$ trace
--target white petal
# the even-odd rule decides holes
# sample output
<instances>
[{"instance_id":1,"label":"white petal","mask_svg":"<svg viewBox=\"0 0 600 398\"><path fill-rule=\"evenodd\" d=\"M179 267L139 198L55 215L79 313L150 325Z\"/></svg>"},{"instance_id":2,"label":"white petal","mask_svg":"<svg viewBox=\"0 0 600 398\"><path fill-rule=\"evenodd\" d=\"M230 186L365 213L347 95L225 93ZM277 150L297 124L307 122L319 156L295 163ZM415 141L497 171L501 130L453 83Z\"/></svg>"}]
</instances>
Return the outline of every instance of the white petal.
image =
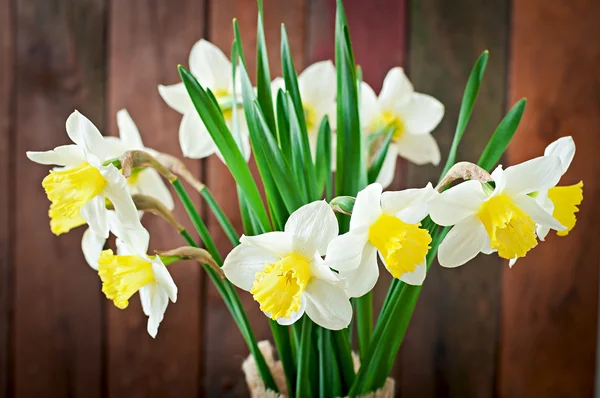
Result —
<instances>
[{"instance_id":1,"label":"white petal","mask_svg":"<svg viewBox=\"0 0 600 398\"><path fill-rule=\"evenodd\" d=\"M502 173L502 179L498 184L504 187L503 192L513 195L526 194L554 187L559 181L562 174L562 167L560 158L553 156L543 156L509 167Z\"/></svg>"},{"instance_id":2,"label":"white petal","mask_svg":"<svg viewBox=\"0 0 600 398\"><path fill-rule=\"evenodd\" d=\"M301 298L301 306L299 310L291 314L290 317L285 318L281 317L277 319L277 323L283 326L289 326L293 324L303 316L305 312L306 306L306 297L303 295Z\"/></svg>"},{"instance_id":3,"label":"white petal","mask_svg":"<svg viewBox=\"0 0 600 398\"><path fill-rule=\"evenodd\" d=\"M155 282L158 286L159 290L165 291L167 295L172 302L176 302L178 290L176 285L166 266L162 262L159 256L156 256L152 261L152 269L154 276Z\"/></svg>"},{"instance_id":4,"label":"white petal","mask_svg":"<svg viewBox=\"0 0 600 398\"><path fill-rule=\"evenodd\" d=\"M114 207L119 226L118 230L113 230L116 236L135 249L141 255L145 255L148 246L149 238L149 233L142 225L139 219L139 215L132 198L127 190L127 184L125 179L119 171L115 169L116 173L112 172L111 180L105 189L105 195L112 203Z\"/></svg>"},{"instance_id":5,"label":"white petal","mask_svg":"<svg viewBox=\"0 0 600 398\"><path fill-rule=\"evenodd\" d=\"M117 112L117 123L121 140L128 150L143 150L144 146L138 129L133 120L129 114L126 109L122 109Z\"/></svg>"},{"instance_id":6,"label":"white petal","mask_svg":"<svg viewBox=\"0 0 600 398\"><path fill-rule=\"evenodd\" d=\"M431 218L437 225L446 226L454 225L478 211L482 204L487 198L479 181L472 180L463 182L443 192L431 200L428 205Z\"/></svg>"},{"instance_id":7,"label":"white petal","mask_svg":"<svg viewBox=\"0 0 600 398\"><path fill-rule=\"evenodd\" d=\"M387 153L379 173L375 181L380 184L384 190L385 189L390 186L393 181L394 177L396 173L396 168L398 153L397 147L394 143L390 143Z\"/></svg>"},{"instance_id":8,"label":"white petal","mask_svg":"<svg viewBox=\"0 0 600 398\"><path fill-rule=\"evenodd\" d=\"M558 156L561 161L561 165L562 175L566 172L570 165L574 157L575 153L575 144L573 138L570 136L566 136L558 139L547 146L544 153L545 156Z\"/></svg>"},{"instance_id":9,"label":"white petal","mask_svg":"<svg viewBox=\"0 0 600 398\"><path fill-rule=\"evenodd\" d=\"M146 316L150 316L152 312L152 299L151 295L154 287L155 289L155 284L151 283L146 285L139 289L138 293L139 293L142 309Z\"/></svg>"},{"instance_id":10,"label":"white petal","mask_svg":"<svg viewBox=\"0 0 600 398\"><path fill-rule=\"evenodd\" d=\"M255 236L242 236L239 242L253 245L257 247L270 252L274 255L280 258L284 257L292 253L294 249L293 242L293 236L285 232L278 231L274 232L270 232Z\"/></svg>"},{"instance_id":11,"label":"white petal","mask_svg":"<svg viewBox=\"0 0 600 398\"><path fill-rule=\"evenodd\" d=\"M150 284L151 293L149 293L150 299L150 312L147 325L147 330L151 337L155 338L157 334L159 325L162 321L168 305L168 297L167 293L163 290L157 287L155 283Z\"/></svg>"},{"instance_id":12,"label":"white petal","mask_svg":"<svg viewBox=\"0 0 600 398\"><path fill-rule=\"evenodd\" d=\"M325 263L323 259L322 259L317 252L310 263L310 267L311 275L314 277L327 282L333 285L339 286L343 286L344 282L342 278L337 274L332 271Z\"/></svg>"},{"instance_id":13,"label":"white petal","mask_svg":"<svg viewBox=\"0 0 600 398\"><path fill-rule=\"evenodd\" d=\"M362 229L356 229L350 232L338 236L331 241L327 249L327 255L324 262L330 267L338 271L349 271L357 268L360 264L363 250L368 240L368 230L364 228Z\"/></svg>"},{"instance_id":14,"label":"white petal","mask_svg":"<svg viewBox=\"0 0 600 398\"><path fill-rule=\"evenodd\" d=\"M98 269L98 261L100 254L105 246L106 240L105 238L98 236L89 228L83 233L81 244L83 254L85 259L89 266L96 270Z\"/></svg>"},{"instance_id":15,"label":"white petal","mask_svg":"<svg viewBox=\"0 0 600 398\"><path fill-rule=\"evenodd\" d=\"M473 215L455 225L446 236L439 247L438 259L441 266L450 268L457 267L464 264L474 258L484 247L487 234L483 225L477 216Z\"/></svg>"},{"instance_id":16,"label":"white petal","mask_svg":"<svg viewBox=\"0 0 600 398\"><path fill-rule=\"evenodd\" d=\"M182 114L184 114L192 111L194 108L193 104L191 100L183 82L167 86L163 85L159 85L158 88L159 94L169 107Z\"/></svg>"},{"instance_id":17,"label":"white petal","mask_svg":"<svg viewBox=\"0 0 600 398\"><path fill-rule=\"evenodd\" d=\"M542 226L548 227L555 230L565 230L566 228L559 223L552 215L547 212L532 198L526 195L519 195L511 198L516 205L524 211L538 224Z\"/></svg>"},{"instance_id":18,"label":"white petal","mask_svg":"<svg viewBox=\"0 0 600 398\"><path fill-rule=\"evenodd\" d=\"M201 38L193 47L191 51L189 60L190 70L202 86L210 88L214 92L220 90L231 90L232 74L232 66L229 60L221 50L213 44Z\"/></svg>"},{"instance_id":19,"label":"white petal","mask_svg":"<svg viewBox=\"0 0 600 398\"><path fill-rule=\"evenodd\" d=\"M360 99L359 97L360 105L360 119L362 127L366 127L370 125L378 115L379 111L376 94L369 84L363 81L361 84Z\"/></svg>"},{"instance_id":20,"label":"white petal","mask_svg":"<svg viewBox=\"0 0 600 398\"><path fill-rule=\"evenodd\" d=\"M509 260L509 267L512 268L516 263L518 259L518 257L514 258Z\"/></svg>"},{"instance_id":21,"label":"white petal","mask_svg":"<svg viewBox=\"0 0 600 398\"><path fill-rule=\"evenodd\" d=\"M329 107L335 101L336 93L336 71L332 61L328 60L314 63L305 69L298 78L299 89L303 102L309 104L317 110Z\"/></svg>"},{"instance_id":22,"label":"white petal","mask_svg":"<svg viewBox=\"0 0 600 398\"><path fill-rule=\"evenodd\" d=\"M233 284L242 289L248 291L251 289L256 279L256 274L264 269L267 264L273 264L279 261L280 257L271 252L253 245L243 243L233 249L226 258L222 269L227 277Z\"/></svg>"},{"instance_id":23,"label":"white petal","mask_svg":"<svg viewBox=\"0 0 600 398\"><path fill-rule=\"evenodd\" d=\"M382 212L380 203L382 191L382 187L379 183L374 183L369 185L357 194L352 214L350 224L350 230L358 229L362 228L369 227L378 219Z\"/></svg>"},{"instance_id":24,"label":"white petal","mask_svg":"<svg viewBox=\"0 0 600 398\"><path fill-rule=\"evenodd\" d=\"M103 161L105 156L105 145L103 136L92 122L83 115L77 111L74 111L68 118L66 122L66 130L68 135L73 142L84 149L85 152L94 155Z\"/></svg>"},{"instance_id":25,"label":"white petal","mask_svg":"<svg viewBox=\"0 0 600 398\"><path fill-rule=\"evenodd\" d=\"M160 175L155 169L145 169L139 175L136 185L140 193L155 198L163 204L170 210L174 210L174 202L171 193Z\"/></svg>"},{"instance_id":26,"label":"white petal","mask_svg":"<svg viewBox=\"0 0 600 398\"><path fill-rule=\"evenodd\" d=\"M329 330L340 330L348 326L352 317L352 307L348 298L342 288L336 287L318 279L312 279L308 284L307 288L304 294L307 301L305 313L317 324Z\"/></svg>"},{"instance_id":27,"label":"white petal","mask_svg":"<svg viewBox=\"0 0 600 398\"><path fill-rule=\"evenodd\" d=\"M213 140L200 117L195 111L184 114L179 129L179 140L182 151L185 157L196 159L201 159L214 154L217 148Z\"/></svg>"},{"instance_id":28,"label":"white petal","mask_svg":"<svg viewBox=\"0 0 600 398\"><path fill-rule=\"evenodd\" d=\"M399 155L417 165L422 165L430 163L437 166L439 164L441 157L439 147L435 139L431 134L416 135L405 133L400 139L395 142Z\"/></svg>"},{"instance_id":29,"label":"white petal","mask_svg":"<svg viewBox=\"0 0 600 398\"><path fill-rule=\"evenodd\" d=\"M402 68L400 67L394 67L389 71L384 80L381 92L378 99L380 109L390 111L394 111L407 104L412 98L414 91L413 86L406 76Z\"/></svg>"},{"instance_id":30,"label":"white petal","mask_svg":"<svg viewBox=\"0 0 600 398\"><path fill-rule=\"evenodd\" d=\"M433 97L425 94L415 93L412 97L411 101L399 111L403 123L409 133L415 135L427 134L432 132L439 124L444 116L444 105L439 101Z\"/></svg>"},{"instance_id":31,"label":"white petal","mask_svg":"<svg viewBox=\"0 0 600 398\"><path fill-rule=\"evenodd\" d=\"M294 248L308 257L312 257L315 251L322 255L326 253L327 247L330 241L338 235L338 224L334 212L326 201L316 201L301 207L292 213L286 223L284 228L285 232L293 235L294 243Z\"/></svg>"},{"instance_id":32,"label":"white petal","mask_svg":"<svg viewBox=\"0 0 600 398\"><path fill-rule=\"evenodd\" d=\"M43 151L39 152L35 151L29 151L26 153L28 158L32 161L41 164L47 165L70 166L75 166L84 162L85 160L85 154L82 148L76 145L63 145L49 151Z\"/></svg>"},{"instance_id":33,"label":"white petal","mask_svg":"<svg viewBox=\"0 0 600 398\"><path fill-rule=\"evenodd\" d=\"M415 224L423 220L428 214L428 202L432 199L437 196L437 191L434 190L432 185L429 182L425 188L417 189L409 189L393 192L383 192L381 199L381 205L384 213L393 214L403 221L407 223Z\"/></svg>"},{"instance_id":34,"label":"white petal","mask_svg":"<svg viewBox=\"0 0 600 398\"><path fill-rule=\"evenodd\" d=\"M403 274L400 278L401 281L410 285L418 286L422 285L425 279L427 271L427 267L425 263L416 266L415 271Z\"/></svg>"},{"instance_id":35,"label":"white petal","mask_svg":"<svg viewBox=\"0 0 600 398\"><path fill-rule=\"evenodd\" d=\"M340 272L341 277L345 278L346 284L346 292L349 297L361 297L373 289L378 279L379 273L379 267L377 263L377 252L374 246L367 244L363 251L359 267L350 271Z\"/></svg>"},{"instance_id":36,"label":"white petal","mask_svg":"<svg viewBox=\"0 0 600 398\"><path fill-rule=\"evenodd\" d=\"M95 235L102 238L107 239L109 235L109 230L106 206L104 195L98 195L89 202L84 205L81 210L81 214Z\"/></svg>"}]
</instances>

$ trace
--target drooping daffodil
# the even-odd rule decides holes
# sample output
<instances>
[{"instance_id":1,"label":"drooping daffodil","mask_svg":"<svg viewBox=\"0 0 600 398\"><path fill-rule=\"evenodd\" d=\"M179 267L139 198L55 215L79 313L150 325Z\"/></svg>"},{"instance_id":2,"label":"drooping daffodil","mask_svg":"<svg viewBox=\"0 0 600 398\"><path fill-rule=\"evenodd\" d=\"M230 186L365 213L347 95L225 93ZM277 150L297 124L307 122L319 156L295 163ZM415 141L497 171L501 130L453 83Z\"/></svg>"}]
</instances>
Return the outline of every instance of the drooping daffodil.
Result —
<instances>
[{"instance_id":1,"label":"drooping daffodil","mask_svg":"<svg viewBox=\"0 0 600 398\"><path fill-rule=\"evenodd\" d=\"M538 203L549 213L564 226L568 228L557 231L557 236L566 236L574 227L576 223L576 217L575 213L579 212L578 206L583 202L583 183L581 180L579 183L568 186L553 186L546 190L531 193L530 195L535 197ZM558 156L561 162L561 175L564 175L568 169L574 157L575 151L575 144L571 136L560 138L548 145L544 152L544 156ZM548 227L539 225L537 229L538 236L543 241L549 232Z\"/></svg>"},{"instance_id":2,"label":"drooping daffodil","mask_svg":"<svg viewBox=\"0 0 600 398\"><path fill-rule=\"evenodd\" d=\"M104 138L95 126L83 115L76 111L67 118L66 129L69 138L76 144L60 146L48 152L26 152L29 159L40 164L61 166L53 170L44 179L42 184L51 203L49 213L51 230L54 234L59 235L81 225L88 224L93 234L104 239L108 238L110 229L108 211L106 207L109 200L114 207L119 231L118 238L130 244L138 244L148 239L148 233L140 222L135 205L128 191L126 179L113 164L104 165L103 162L109 160L111 151Z\"/></svg>"},{"instance_id":3,"label":"drooping daffodil","mask_svg":"<svg viewBox=\"0 0 600 398\"><path fill-rule=\"evenodd\" d=\"M166 185L157 171L151 168L135 169L132 174L127 180L127 187L131 195L140 194L152 197L158 200L162 203L171 211L174 207L173 198ZM119 137L106 136L105 139L109 148L110 158L117 158L122 156L126 151L133 150L142 150L152 154L157 152L144 146L138 128L127 111L123 109L117 112L117 123L119 131ZM97 269L98 257L105 245L106 241L106 237L98 236L89 228L84 233L82 239L82 249L85 259L92 268ZM114 232L118 227L118 218L113 210L108 212L109 229Z\"/></svg>"},{"instance_id":4,"label":"drooping daffodil","mask_svg":"<svg viewBox=\"0 0 600 398\"><path fill-rule=\"evenodd\" d=\"M147 331L153 338L157 335L159 324L163 319L169 300L176 303L177 297L177 287L166 267L159 256L146 256L147 246L134 247L117 240L118 254L114 254L111 249L102 251L98 259L98 273L102 282L102 290L106 297L112 301L117 308L122 309L127 308L130 298L139 291L143 312L148 316Z\"/></svg>"},{"instance_id":5,"label":"drooping daffodil","mask_svg":"<svg viewBox=\"0 0 600 398\"><path fill-rule=\"evenodd\" d=\"M232 125L233 120L232 108L238 102L240 89L234 88L232 73L232 64L220 49L206 40L202 39L193 45L189 58L190 71L202 86L211 90L219 103L228 127L233 130ZM196 159L204 158L214 154L220 154L206 127L197 112L189 96L183 83L177 83L169 86L159 85L158 90L164 101L173 109L183 115L179 130L179 139L181 148L185 157ZM248 140L248 133L244 122L240 120L244 112L238 112L238 127L234 130L239 132L239 141L242 151L247 161L250 156L250 148Z\"/></svg>"},{"instance_id":6,"label":"drooping daffodil","mask_svg":"<svg viewBox=\"0 0 600 398\"><path fill-rule=\"evenodd\" d=\"M464 181L440 194L429 203L430 218L440 226L454 226L440 245L438 257L440 264L445 267L456 267L466 263L481 252L488 254L497 251L500 258L509 259L511 267L518 258L523 257L537 245L536 232L536 225L559 230L566 229L559 222L543 209L529 193L548 189L556 185L561 175L561 160L555 156L546 156L533 159L503 170L500 165L491 176L496 187L474 180Z\"/></svg>"},{"instance_id":7,"label":"drooping daffodil","mask_svg":"<svg viewBox=\"0 0 600 398\"><path fill-rule=\"evenodd\" d=\"M426 255L430 247L431 238L427 230L420 227L420 222L428 215L428 203L437 193L430 184L421 189L411 189L395 192L382 192L382 186L378 183L373 183L358 193L352 212L349 232L337 237L329 244L325 263L339 272L340 276L345 278L347 283L347 292L350 297L359 297L367 293L374 287L379 275L377 260L377 252L385 267L393 276L411 285L422 285L426 275Z\"/></svg>"},{"instance_id":8,"label":"drooping daffodil","mask_svg":"<svg viewBox=\"0 0 600 398\"><path fill-rule=\"evenodd\" d=\"M256 236L242 236L240 245L233 249L226 259L223 268L226 277L238 287L251 293L263 312L272 319L283 325L292 324L301 317L304 313L317 324L327 329L338 330L347 327L352 317L352 308L344 289L344 281L325 264L321 256L325 254L329 243L338 233L338 225L333 211L325 201L316 201L301 207L292 214L287 221L283 232L271 232Z\"/></svg>"},{"instance_id":9,"label":"drooping daffodil","mask_svg":"<svg viewBox=\"0 0 600 398\"><path fill-rule=\"evenodd\" d=\"M360 96L360 117L363 130L367 136L367 142L371 142L371 154L383 140L389 128L393 130L390 146L377 180L385 188L391 184L395 173L396 161L398 155L418 165L430 163L437 166L440 161L440 152L437 142L430 133L438 126L444 115L444 105L432 96L415 92L413 86L406 76L402 68L396 67L389 71L384 80L381 92L378 97L373 90L366 82L362 82Z\"/></svg>"},{"instance_id":10,"label":"drooping daffodil","mask_svg":"<svg viewBox=\"0 0 600 398\"><path fill-rule=\"evenodd\" d=\"M336 72L335 67L331 60L317 62L307 67L298 77L298 86L302 103L309 140L313 157L315 154L319 127L322 120L325 116L328 116L331 128L335 131L336 121ZM271 86L274 102L276 101L277 92L280 88L285 90L285 83L283 78L279 77L274 79Z\"/></svg>"}]
</instances>

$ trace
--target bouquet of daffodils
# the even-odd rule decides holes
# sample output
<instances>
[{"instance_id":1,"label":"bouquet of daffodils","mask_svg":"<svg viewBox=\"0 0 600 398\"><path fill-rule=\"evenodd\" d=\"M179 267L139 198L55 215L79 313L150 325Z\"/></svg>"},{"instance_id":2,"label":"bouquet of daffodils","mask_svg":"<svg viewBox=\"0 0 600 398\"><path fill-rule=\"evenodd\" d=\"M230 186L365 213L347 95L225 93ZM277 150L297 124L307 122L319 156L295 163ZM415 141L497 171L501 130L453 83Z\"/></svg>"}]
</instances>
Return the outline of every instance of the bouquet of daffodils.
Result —
<instances>
[{"instance_id":1,"label":"bouquet of daffodils","mask_svg":"<svg viewBox=\"0 0 600 398\"><path fill-rule=\"evenodd\" d=\"M66 131L73 143L45 152L27 152L32 162L56 166L42 182L50 203L50 228L56 236L87 224L81 245L86 259L101 278L103 294L122 310L135 293L139 293L150 336L155 337L169 303L177 300L177 287L168 270L183 259L199 261L216 287L249 347L250 355L244 367L253 396L390 396L393 392L393 380L388 378L428 271L436 255L441 266L457 268L482 253L508 259L510 267L545 238L551 228L564 237L574 226L584 184L556 187L574 157L575 145L569 136L551 143L542 156L505 169L497 165L520 122L526 101L520 100L499 124L477 163L456 162L456 152L468 123L487 63L487 51L479 57L467 82L454 139L438 183L419 188L383 192L393 180L398 156L416 164L438 164L442 157L432 132L444 116L444 106L432 96L416 92L400 67L388 72L379 96L361 78L360 68L356 67L342 3L338 0L335 33L335 62L318 62L297 76L284 27L281 32L281 61L283 77L271 80L259 0L255 88L249 78L236 20L231 58L203 39L192 48L188 69L179 66L182 83L157 88L168 105L183 115L178 135L182 151L187 158L199 159L215 154L226 164L236 182L244 233L241 237L204 184L195 179L178 158L144 147L134 122L125 110L116 114L121 137L104 137L86 117L76 111L66 120ZM145 211L162 217L187 242L180 247L148 254L149 234L140 221ZM278 361L273 359L271 346L257 343L235 287L250 293L270 324ZM235 247L230 253L220 253L187 192L189 188L198 191ZM381 269L394 276L380 313L374 315L371 292ZM171 213L175 203L165 182L172 186L201 239L197 242ZM265 202L247 163L253 154L267 201ZM104 248L111 232L116 236L116 251Z\"/></svg>"}]
</instances>

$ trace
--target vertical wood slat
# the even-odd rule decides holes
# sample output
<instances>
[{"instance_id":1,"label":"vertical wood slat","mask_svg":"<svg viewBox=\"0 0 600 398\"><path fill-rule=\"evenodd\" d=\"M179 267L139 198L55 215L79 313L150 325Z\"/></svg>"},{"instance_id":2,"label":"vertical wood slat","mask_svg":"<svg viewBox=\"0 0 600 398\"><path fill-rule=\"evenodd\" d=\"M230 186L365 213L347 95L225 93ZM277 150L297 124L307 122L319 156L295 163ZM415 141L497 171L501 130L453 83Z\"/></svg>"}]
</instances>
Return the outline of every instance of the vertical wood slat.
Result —
<instances>
[{"instance_id":1,"label":"vertical wood slat","mask_svg":"<svg viewBox=\"0 0 600 398\"><path fill-rule=\"evenodd\" d=\"M105 1L91 0L72 2L51 2L43 0L17 0L16 4L16 78L15 169L17 184L15 194L18 201L14 216L16 220L14 255L15 295L14 338L14 393L16 397L45 396L49 393L59 396L82 397L99 397L102 392L102 300L98 276L86 264L79 248L83 227L59 237L52 236L47 223L49 203L40 184L50 167L32 164L25 156L26 150L46 150L69 142L65 130L65 119L76 108L89 117L99 128L103 128L104 110L104 46Z\"/></svg>"},{"instance_id":2,"label":"vertical wood slat","mask_svg":"<svg viewBox=\"0 0 600 398\"><path fill-rule=\"evenodd\" d=\"M600 38L600 2L577 0L566 3L538 1L514 2L509 85L511 100L525 95L529 101L520 129L509 149L511 163L517 163L543 154L545 146L560 136L572 135L578 149L570 169L562 178L560 185L569 185L584 180L584 200L577 215L578 223L568 237L558 237L553 233L524 259L503 274L503 288L499 395L504 397L560 396L585 397L593 395L598 301L598 269L600 229L600 215L597 205L600 195L598 148L600 144L600 73L600 48L593 38Z\"/></svg>"},{"instance_id":3,"label":"vertical wood slat","mask_svg":"<svg viewBox=\"0 0 600 398\"><path fill-rule=\"evenodd\" d=\"M134 0L128 1L112 1L110 11L110 32L108 89L108 123L112 135L118 135L115 112L126 107L136 123L146 146L181 157L177 130L182 116L167 106L159 95L157 89L157 84L172 84L180 82L176 64L186 64L192 45L202 34L205 18L203 1L181 1L175 6L169 1ZM147 317L143 314L139 300L135 296L126 310L122 311L105 301L108 308L108 394L115 397L171 396L194 397L201 394L202 309L201 290L202 269L196 262L178 262L169 267L179 291L177 304L170 303L155 341L146 332ZM188 245L172 227L157 217L147 213L142 220L151 234L151 250L166 249ZM192 235L196 235L180 203L173 192L176 205L176 216L188 229ZM197 161L190 161L187 166L199 175L201 164ZM190 195L199 205L199 195L190 190Z\"/></svg>"},{"instance_id":4,"label":"vertical wood slat","mask_svg":"<svg viewBox=\"0 0 600 398\"><path fill-rule=\"evenodd\" d=\"M501 270L505 265L494 256L480 256L458 269L445 269L434 263L425 281L423 289L399 356L402 377L399 388L402 396L490 397L494 395L498 338ZM446 105L446 115L434 135L441 147L442 163L439 167L408 165L407 185L420 187L430 180L435 184L447 155L454 132L464 88L471 69L477 57L486 49L490 49L490 60L472 118L459 150L458 160L476 161L497 124L504 115L509 1L460 0L452 3L441 0L411 1L409 58L408 71L416 91L433 95Z\"/></svg>"},{"instance_id":5,"label":"vertical wood slat","mask_svg":"<svg viewBox=\"0 0 600 398\"><path fill-rule=\"evenodd\" d=\"M12 287L11 236L12 217L13 213L11 191L14 176L12 167L13 151L13 132L12 125L14 116L12 102L14 90L14 25L13 20L14 14L13 3L8 0L0 0L0 7L3 11L0 17L0 186L4 188L0 190L0 345L0 395L7 396L11 395L12 380L9 379L12 374L10 356L11 348L11 329L12 325L11 318L13 291Z\"/></svg>"},{"instance_id":6,"label":"vertical wood slat","mask_svg":"<svg viewBox=\"0 0 600 398\"><path fill-rule=\"evenodd\" d=\"M240 364L249 351L238 329L215 289L209 286L206 302L206 351L205 358L207 365L205 376L206 388L205 392L207 396L233 397L248 394ZM233 38L232 21L234 17L238 19L249 74L254 81L256 58L256 29L257 7L255 2L240 0L212 0L209 7L210 13L208 39L229 55ZM280 23L285 23L296 68L302 70L304 66L304 18L306 9L305 0L284 1L266 0L264 4L264 24L272 78L281 76L280 59ZM224 164L217 157L210 157L207 161L206 183L238 231L242 231L242 227L234 181ZM257 340L272 339L267 319L259 309L258 305L247 292L238 290L252 324ZM208 217L210 231L222 255L226 255L232 247L213 216ZM256 170L254 174L259 182Z\"/></svg>"}]
</instances>

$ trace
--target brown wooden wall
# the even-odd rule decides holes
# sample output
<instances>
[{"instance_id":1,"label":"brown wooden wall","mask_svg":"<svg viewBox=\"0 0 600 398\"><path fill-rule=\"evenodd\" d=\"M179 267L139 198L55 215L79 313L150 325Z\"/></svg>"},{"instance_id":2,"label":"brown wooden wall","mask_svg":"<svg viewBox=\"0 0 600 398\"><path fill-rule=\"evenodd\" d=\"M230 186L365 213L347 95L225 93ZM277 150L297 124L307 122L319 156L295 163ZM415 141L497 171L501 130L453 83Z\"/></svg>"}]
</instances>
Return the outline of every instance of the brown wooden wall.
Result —
<instances>
[{"instance_id":1,"label":"brown wooden wall","mask_svg":"<svg viewBox=\"0 0 600 398\"><path fill-rule=\"evenodd\" d=\"M199 268L190 262L178 265L171 270L180 290L177 304L170 305L156 341L145 333L146 320L136 299L126 311L119 311L101 296L99 277L82 261L79 230L57 238L46 228L48 203L39 184L47 170L26 160L25 150L50 148L65 143L64 120L76 107L107 134L116 134L115 112L126 107L138 125L147 146L179 155L177 132L180 116L162 103L155 85L178 82L176 64L187 64L189 49L202 36L228 51L232 41L231 18L238 17L250 65L254 62L256 6L254 0L0 0L0 396L15 397L218 397L243 396L247 393L239 365L248 352L224 305ZM583 178L585 195L577 228L566 238L551 237L511 270L496 258L481 256L462 268L451 270L434 267L427 280L394 371L401 397L592 397L594 386L600 254L600 178L600 3L596 0L372 0L345 0L357 62L364 67L364 79L378 91L387 70L396 65L405 66L417 90L434 95L446 105L447 115L435 134L445 152L449 147L466 78L476 57L487 47L492 55L473 119L460 150L460 159L476 160L492 130L510 105L523 96L529 99L526 115L506 158L507 165L540 155L546 145L561 135L573 135L579 151L563 182L570 185ZM265 23L273 76L280 73L278 58L280 22L285 22L296 64L300 70L315 61L333 58L334 0L265 0ZM232 178L218 159L187 163L212 189L240 230ZM436 178L439 168L400 164L394 187L417 186ZM164 224L147 218L153 245L164 248L181 243ZM258 338L269 337L268 325L249 295L242 294ZM223 254L231 248L212 216L207 221ZM381 282L375 296L381 300L387 282Z\"/></svg>"}]
</instances>

